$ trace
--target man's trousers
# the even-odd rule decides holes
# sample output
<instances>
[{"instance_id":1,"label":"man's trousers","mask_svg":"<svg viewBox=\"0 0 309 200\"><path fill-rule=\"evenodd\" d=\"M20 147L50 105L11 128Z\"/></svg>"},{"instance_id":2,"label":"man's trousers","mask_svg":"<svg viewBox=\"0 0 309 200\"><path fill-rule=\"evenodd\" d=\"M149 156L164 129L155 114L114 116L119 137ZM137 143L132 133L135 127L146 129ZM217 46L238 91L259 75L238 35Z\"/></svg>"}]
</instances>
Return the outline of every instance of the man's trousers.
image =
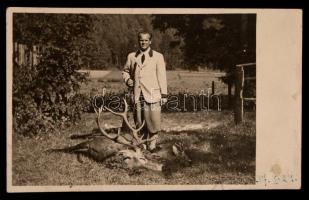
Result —
<instances>
[{"instance_id":1,"label":"man's trousers","mask_svg":"<svg viewBox=\"0 0 309 200\"><path fill-rule=\"evenodd\" d=\"M144 119L145 121L145 125L143 129L141 130L141 134L144 134L145 138L153 139L148 145L148 149L153 149L157 146L156 145L158 134L161 130L161 106L160 102L152 103L147 103L144 99L142 95L141 96L140 101L136 102L135 101L134 109L133 114L134 112L134 117L137 127L141 126L143 122Z\"/></svg>"}]
</instances>

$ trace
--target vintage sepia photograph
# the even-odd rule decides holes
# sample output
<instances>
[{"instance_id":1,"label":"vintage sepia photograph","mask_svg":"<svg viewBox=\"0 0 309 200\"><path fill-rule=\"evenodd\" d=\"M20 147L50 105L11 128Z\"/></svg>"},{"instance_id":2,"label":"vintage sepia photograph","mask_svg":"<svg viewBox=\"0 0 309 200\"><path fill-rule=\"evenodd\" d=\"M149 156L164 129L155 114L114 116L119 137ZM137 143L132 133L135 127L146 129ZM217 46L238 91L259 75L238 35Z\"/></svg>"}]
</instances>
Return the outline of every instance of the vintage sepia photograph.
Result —
<instances>
[{"instance_id":1,"label":"vintage sepia photograph","mask_svg":"<svg viewBox=\"0 0 309 200\"><path fill-rule=\"evenodd\" d=\"M7 20L10 24L7 48L9 61L7 79L10 83L8 90L10 121L7 132L8 140L8 184L11 192L24 191L30 186L30 191L97 190L163 190L185 186L192 189L223 189L222 185L251 186L272 184L257 172L257 136L257 111L262 108L257 103L260 97L257 93L257 80L263 76L256 76L259 71L257 34L258 14L253 10L246 11L204 10L197 12L184 12L180 10L147 12L142 9L131 10L121 9L106 9L95 11L72 9L26 9L10 8ZM269 171L282 182L283 169L280 164L273 164ZM293 174L283 174L288 183L300 182L299 177ZM299 138L301 132L295 132ZM126 186L121 189L114 186ZM301 154L295 149L296 155Z\"/></svg>"}]
</instances>

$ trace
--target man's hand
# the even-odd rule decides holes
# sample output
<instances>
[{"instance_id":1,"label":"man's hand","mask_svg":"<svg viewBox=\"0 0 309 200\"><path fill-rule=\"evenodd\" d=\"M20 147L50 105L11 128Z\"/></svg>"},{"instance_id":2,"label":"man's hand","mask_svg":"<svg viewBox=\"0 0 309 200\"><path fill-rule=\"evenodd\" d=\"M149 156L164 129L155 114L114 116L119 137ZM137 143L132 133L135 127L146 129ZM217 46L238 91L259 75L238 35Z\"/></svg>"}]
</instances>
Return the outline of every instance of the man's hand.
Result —
<instances>
[{"instance_id":1,"label":"man's hand","mask_svg":"<svg viewBox=\"0 0 309 200\"><path fill-rule=\"evenodd\" d=\"M134 83L132 79L128 79L127 81L127 85L130 87L133 87L134 85Z\"/></svg>"},{"instance_id":2,"label":"man's hand","mask_svg":"<svg viewBox=\"0 0 309 200\"><path fill-rule=\"evenodd\" d=\"M167 103L167 98L161 98L161 106Z\"/></svg>"}]
</instances>

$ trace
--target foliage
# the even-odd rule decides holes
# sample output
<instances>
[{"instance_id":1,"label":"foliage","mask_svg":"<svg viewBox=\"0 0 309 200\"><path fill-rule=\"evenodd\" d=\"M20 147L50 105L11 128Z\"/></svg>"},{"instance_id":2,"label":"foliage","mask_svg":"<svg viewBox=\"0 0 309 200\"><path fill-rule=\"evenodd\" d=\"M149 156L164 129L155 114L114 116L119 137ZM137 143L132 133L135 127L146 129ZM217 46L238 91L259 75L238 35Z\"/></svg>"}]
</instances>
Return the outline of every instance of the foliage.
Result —
<instances>
[{"instance_id":1,"label":"foliage","mask_svg":"<svg viewBox=\"0 0 309 200\"><path fill-rule=\"evenodd\" d=\"M33 135L47 132L52 128L65 125L68 122L74 122L79 119L84 107L87 102L86 98L79 94L80 84L86 81L86 76L76 72L80 67L84 57L82 50L87 42L87 33L89 32L91 23L89 16L60 14L14 14L13 19L14 26L13 35L14 42L26 45L29 51L35 45L41 47L41 50L38 64L32 65L29 63L21 63L16 62L16 55L14 55L13 73L13 104L14 132L21 133L27 135Z\"/></svg>"},{"instance_id":2,"label":"foliage","mask_svg":"<svg viewBox=\"0 0 309 200\"><path fill-rule=\"evenodd\" d=\"M131 15L105 14L103 15L96 15L94 22L94 29L89 35L93 42L90 48L87 63L83 67L87 69L99 69L122 68L122 67L126 60L127 54L138 49L137 37L137 33L141 31L148 31L153 34L152 45L153 49L164 53L167 64L167 68L174 68L175 64L179 68L182 54L179 48L181 46L173 41L175 36L169 32L164 32L164 33L154 29L152 25L152 15Z\"/></svg>"},{"instance_id":3,"label":"foliage","mask_svg":"<svg viewBox=\"0 0 309 200\"><path fill-rule=\"evenodd\" d=\"M155 15L153 21L153 27L159 29L162 31L172 28L177 30L176 34L183 38L185 46L183 47L186 65L189 69L196 70L201 66L229 71L236 64L244 62L254 62L255 58L255 15L224 14L218 15L211 14L209 15Z\"/></svg>"},{"instance_id":4,"label":"foliage","mask_svg":"<svg viewBox=\"0 0 309 200\"><path fill-rule=\"evenodd\" d=\"M255 15L234 15L230 14L220 15L135 15L103 14L105 15L68 14L14 13L13 18L13 43L24 44L28 54L34 45L39 48L39 65L21 65L17 62L14 63L14 89L13 96L15 125L17 131L22 123L28 124L31 119L34 125L39 126L41 118L48 118L48 122L55 124L59 121L75 121L78 117L78 106L85 105L81 103L72 103L79 93L80 84L86 80L84 76L75 71L79 69L99 69L122 68L128 53L137 49L137 32L145 30L153 33L152 48L163 53L169 70L184 68L191 70L197 70L204 67L230 71L235 64L255 60ZM23 132L30 132L38 129L28 127ZM14 62L18 55L14 53ZM81 98L88 102L87 98Z\"/></svg>"},{"instance_id":5,"label":"foliage","mask_svg":"<svg viewBox=\"0 0 309 200\"><path fill-rule=\"evenodd\" d=\"M85 69L99 69L122 68L128 53L134 51L138 48L137 39L137 33L142 30L153 32L153 40L152 45L154 49L163 53L167 64L167 69L184 68L191 70L197 70L204 67L229 71L231 67L243 62L254 62L255 58L255 36L256 16L253 14L211 14L203 15L199 14L195 15L160 15L156 14L152 15L138 14L140 15L118 14L74 15L32 14L30 18L21 18L14 20L14 26L19 26L20 30L14 31L14 36L23 37L23 42L32 43L36 41L44 44L48 43L57 44L57 46L65 44L69 40L74 41L78 47L79 57L81 66ZM24 24L33 24L27 34L23 31L27 29ZM66 21L67 25L63 26L62 21ZM44 35L36 39L36 35ZM57 23L54 23L57 17ZM61 37L55 37L56 34ZM87 37L81 37L82 34Z\"/></svg>"},{"instance_id":6,"label":"foliage","mask_svg":"<svg viewBox=\"0 0 309 200\"><path fill-rule=\"evenodd\" d=\"M163 31L172 28L176 30L175 34L183 38L184 43L183 50L185 66L187 66L189 70L198 70L202 67L218 69L228 72L228 76L221 79L224 83L232 85L235 79L234 73L235 65L238 64L251 62L255 62L256 34L256 16L253 14L212 14L208 15L156 15L153 20L153 27ZM250 83L245 83L245 94L251 96L249 97L255 96L255 83L251 81Z\"/></svg>"}]
</instances>

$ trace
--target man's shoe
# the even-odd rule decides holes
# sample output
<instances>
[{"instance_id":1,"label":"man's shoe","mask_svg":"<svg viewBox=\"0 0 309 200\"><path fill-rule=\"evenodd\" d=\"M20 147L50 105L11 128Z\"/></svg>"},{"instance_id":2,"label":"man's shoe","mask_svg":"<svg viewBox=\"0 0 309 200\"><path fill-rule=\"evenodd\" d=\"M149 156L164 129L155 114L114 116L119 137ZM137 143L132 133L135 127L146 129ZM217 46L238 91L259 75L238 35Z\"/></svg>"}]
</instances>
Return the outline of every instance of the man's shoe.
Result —
<instances>
[{"instance_id":1,"label":"man's shoe","mask_svg":"<svg viewBox=\"0 0 309 200\"><path fill-rule=\"evenodd\" d=\"M147 144L149 150L152 150L156 148L157 138L158 140L158 136L159 135L155 134L153 135L148 139L152 140Z\"/></svg>"}]
</instances>

